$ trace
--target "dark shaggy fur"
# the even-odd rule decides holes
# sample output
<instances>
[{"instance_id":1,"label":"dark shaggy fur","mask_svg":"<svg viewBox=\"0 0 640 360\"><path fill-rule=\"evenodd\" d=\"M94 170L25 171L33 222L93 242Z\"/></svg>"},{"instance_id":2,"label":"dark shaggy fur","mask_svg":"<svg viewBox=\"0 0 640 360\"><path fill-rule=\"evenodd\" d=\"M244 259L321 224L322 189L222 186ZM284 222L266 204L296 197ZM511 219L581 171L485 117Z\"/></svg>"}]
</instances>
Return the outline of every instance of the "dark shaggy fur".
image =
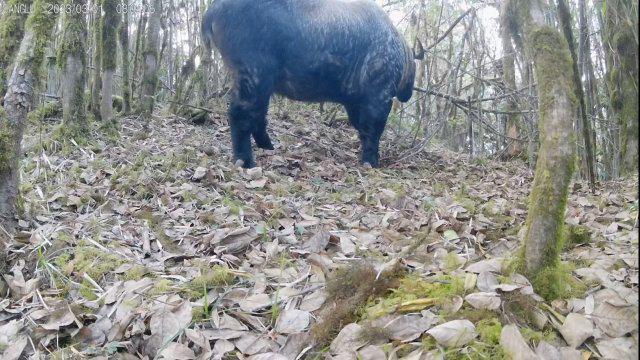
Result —
<instances>
[{"instance_id":1,"label":"dark shaggy fur","mask_svg":"<svg viewBox=\"0 0 640 360\"><path fill-rule=\"evenodd\" d=\"M206 45L218 47L226 64L234 73L235 83L229 111L234 157L248 167L254 166L250 136L260 148L273 149L267 130L266 115L270 96L275 93L297 100L315 102L336 102L345 107L352 125L358 130L362 146L362 161L373 166L379 166L379 143L394 97L406 103L412 95L415 67L411 50L381 8L369 0L215 0L203 18L202 32Z\"/></svg>"}]
</instances>

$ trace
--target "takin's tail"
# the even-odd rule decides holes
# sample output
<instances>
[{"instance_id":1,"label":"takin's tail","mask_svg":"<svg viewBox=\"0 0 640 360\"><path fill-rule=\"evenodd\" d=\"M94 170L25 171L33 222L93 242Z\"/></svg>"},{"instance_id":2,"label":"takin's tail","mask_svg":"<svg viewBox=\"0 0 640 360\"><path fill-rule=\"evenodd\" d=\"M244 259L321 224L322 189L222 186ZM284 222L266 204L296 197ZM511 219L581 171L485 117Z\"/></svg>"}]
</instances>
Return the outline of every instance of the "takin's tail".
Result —
<instances>
[{"instance_id":1,"label":"takin's tail","mask_svg":"<svg viewBox=\"0 0 640 360\"><path fill-rule=\"evenodd\" d=\"M213 32L213 19L214 15L212 6L211 5L205 13L202 21L201 30L201 35L205 46L207 50L211 51L214 45Z\"/></svg>"},{"instance_id":2,"label":"takin's tail","mask_svg":"<svg viewBox=\"0 0 640 360\"><path fill-rule=\"evenodd\" d=\"M409 47L407 43L403 39L404 49L404 56L403 69L402 76L397 88L396 98L402 102L407 102L411 97L413 93L415 74L416 69L412 50Z\"/></svg>"}]
</instances>

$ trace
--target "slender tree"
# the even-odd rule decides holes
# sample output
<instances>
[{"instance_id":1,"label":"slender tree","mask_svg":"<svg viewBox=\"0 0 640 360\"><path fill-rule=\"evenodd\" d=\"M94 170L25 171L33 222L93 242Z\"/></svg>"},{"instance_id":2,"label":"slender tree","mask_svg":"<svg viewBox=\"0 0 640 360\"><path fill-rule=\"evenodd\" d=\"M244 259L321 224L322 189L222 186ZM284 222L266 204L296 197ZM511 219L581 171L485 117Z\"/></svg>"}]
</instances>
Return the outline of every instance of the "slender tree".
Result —
<instances>
[{"instance_id":1,"label":"slender tree","mask_svg":"<svg viewBox=\"0 0 640 360\"><path fill-rule=\"evenodd\" d=\"M60 4L58 0L35 0L33 9L30 13L26 22L24 35L18 50L7 86L4 105L4 112L0 111L0 222L4 224L4 228L12 228L15 223L19 180L18 175L21 143L27 114L34 104L34 96L42 73L41 69L43 64L46 46L52 35L56 17L46 12L47 6Z\"/></svg>"},{"instance_id":2,"label":"slender tree","mask_svg":"<svg viewBox=\"0 0 640 360\"><path fill-rule=\"evenodd\" d=\"M100 111L102 121L111 121L113 118L113 81L116 68L117 50L117 32L120 15L117 12L117 6L118 2L111 0L103 0L102 5L103 15L101 19L101 44L102 60L101 64L102 68L102 94Z\"/></svg>"},{"instance_id":3,"label":"slender tree","mask_svg":"<svg viewBox=\"0 0 640 360\"><path fill-rule=\"evenodd\" d=\"M91 82L91 97L90 108L93 115L96 120L100 120L101 116L100 111L100 97L102 85L101 71L102 57L102 49L101 42L102 44L101 25L102 19L101 0L94 0L100 11L94 13L92 33L93 31L93 42L94 46L93 57L92 77Z\"/></svg>"},{"instance_id":4,"label":"slender tree","mask_svg":"<svg viewBox=\"0 0 640 360\"><path fill-rule=\"evenodd\" d=\"M504 87L507 93L512 93L517 89L516 85L515 50L512 44L512 31L509 27L513 19L509 19L511 14L505 7L509 2L502 2L503 8L500 13L500 35L503 53L502 63ZM506 152L507 156L512 158L520 155L523 149L518 139L520 135L520 116L517 112L517 103L515 94L505 99L505 109L508 113L506 115L506 121L507 147Z\"/></svg>"},{"instance_id":5,"label":"slender tree","mask_svg":"<svg viewBox=\"0 0 640 360\"><path fill-rule=\"evenodd\" d=\"M142 7L143 11L141 12L136 31L135 43L134 60L132 69L134 79L138 79L140 76L140 69L141 53L144 46L144 35L147 24L148 17L147 12L143 10L146 8L147 0L142 0ZM137 81L134 80L132 83L132 96L138 95L137 88Z\"/></svg>"},{"instance_id":6,"label":"slender tree","mask_svg":"<svg viewBox=\"0 0 640 360\"><path fill-rule=\"evenodd\" d=\"M568 45L572 60L572 72L574 79L576 94L578 100L580 113L580 128L582 131L582 138L584 145L583 157L587 176L592 191L595 191L595 171L594 156L591 135L591 125L587 115L585 100L581 77L578 65L578 57L575 49L575 45L572 27L571 13L565 0L558 0L558 14L561 26Z\"/></svg>"},{"instance_id":7,"label":"slender tree","mask_svg":"<svg viewBox=\"0 0 640 360\"><path fill-rule=\"evenodd\" d=\"M128 0L123 1L122 21L119 32L119 37L121 48L122 70L122 86L123 108L123 113L127 114L131 112L131 83L130 76L129 39L129 11Z\"/></svg>"},{"instance_id":8,"label":"slender tree","mask_svg":"<svg viewBox=\"0 0 640 360\"><path fill-rule=\"evenodd\" d=\"M591 49L591 43L589 31L589 22L587 17L586 0L579 0L579 29L580 33L579 40L579 50L578 63L581 70L581 74L585 80L584 86L585 88L585 106L593 125L591 131L591 141L594 157L594 168L597 161L596 153L597 155L596 119L604 119L604 115L602 111L598 94L598 85L594 72Z\"/></svg>"},{"instance_id":9,"label":"slender tree","mask_svg":"<svg viewBox=\"0 0 640 360\"><path fill-rule=\"evenodd\" d=\"M24 26L28 13L27 9L31 6L33 0L9 0L6 5L7 9L0 17L0 105L6 92L5 83L6 79L9 74L5 73L6 69L13 63L15 52L17 51L24 33ZM18 9L24 9L24 11L18 11Z\"/></svg>"},{"instance_id":10,"label":"slender tree","mask_svg":"<svg viewBox=\"0 0 640 360\"><path fill-rule=\"evenodd\" d=\"M87 0L65 0L65 4L71 11L66 12L64 16L64 25L62 41L58 58L61 64L63 74L62 79L63 131L72 137L83 136L87 130L87 124L85 98L86 66L87 62L86 53L87 26L85 12L75 10L80 9L87 5Z\"/></svg>"},{"instance_id":11,"label":"slender tree","mask_svg":"<svg viewBox=\"0 0 640 360\"><path fill-rule=\"evenodd\" d=\"M636 31L638 27L638 1L610 0L603 3L604 19L604 37L607 57L609 57L607 72L607 79L610 102L610 108L613 116L619 125L620 163L621 174L631 174L637 172L638 154L638 40Z\"/></svg>"},{"instance_id":12,"label":"slender tree","mask_svg":"<svg viewBox=\"0 0 640 360\"><path fill-rule=\"evenodd\" d=\"M524 273L531 278L537 290L542 294L552 297L558 294L560 285L555 269L558 265L564 226L564 217L569 186L575 163L574 153L575 139L573 124L578 118L578 105L575 96L575 85L573 81L571 59L566 40L558 30L546 24L542 0L510 0L507 6L524 22L524 38L527 49L534 64L538 90L540 144L534 180L531 192L525 228L522 259Z\"/></svg>"},{"instance_id":13,"label":"slender tree","mask_svg":"<svg viewBox=\"0 0 640 360\"><path fill-rule=\"evenodd\" d=\"M150 119L155 102L156 91L158 79L158 65L159 61L158 57L159 45L160 21L162 6L162 0L154 0L153 11L150 11L146 35L145 45L145 49L142 55L143 74L142 79L140 103L140 110L147 124Z\"/></svg>"}]
</instances>

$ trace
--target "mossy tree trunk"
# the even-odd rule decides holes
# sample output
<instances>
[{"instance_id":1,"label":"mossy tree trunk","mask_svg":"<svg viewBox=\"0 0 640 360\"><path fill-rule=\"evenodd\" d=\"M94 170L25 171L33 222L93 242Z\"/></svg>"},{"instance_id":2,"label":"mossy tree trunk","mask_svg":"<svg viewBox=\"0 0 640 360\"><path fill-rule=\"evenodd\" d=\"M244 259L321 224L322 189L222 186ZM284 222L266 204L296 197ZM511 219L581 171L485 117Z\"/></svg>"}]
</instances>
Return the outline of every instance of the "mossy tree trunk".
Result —
<instances>
[{"instance_id":1,"label":"mossy tree trunk","mask_svg":"<svg viewBox=\"0 0 640 360\"><path fill-rule=\"evenodd\" d=\"M132 96L140 94L137 92L138 84L136 80L140 77L140 63L141 53L144 46L144 35L147 23L148 18L147 13L143 11L140 15L136 32L135 45L134 57L133 70L134 80L132 83ZM147 1L146 0L142 0L142 4L141 8L143 9L146 7ZM138 103L140 98L138 95Z\"/></svg>"},{"instance_id":2,"label":"mossy tree trunk","mask_svg":"<svg viewBox=\"0 0 640 360\"><path fill-rule=\"evenodd\" d=\"M21 40L24 34L24 25L29 11L10 11L13 9L28 9L34 0L9 0L6 5L6 9L0 17L0 103L1 105L6 91L6 81L8 75L6 71L13 62L15 53L18 49Z\"/></svg>"},{"instance_id":3,"label":"mossy tree trunk","mask_svg":"<svg viewBox=\"0 0 640 360\"><path fill-rule=\"evenodd\" d=\"M101 27L102 9L96 13L93 14L94 17L93 22L93 36L94 42L93 62L91 88L91 97L90 108L93 115L96 120L100 120L100 97L102 85L101 72L102 57L101 40ZM101 8L101 0L94 0L99 8Z\"/></svg>"},{"instance_id":4,"label":"mossy tree trunk","mask_svg":"<svg viewBox=\"0 0 640 360\"><path fill-rule=\"evenodd\" d=\"M578 104L575 95L575 86L572 74L572 62L566 40L558 30L545 24L542 0L511 0L509 6L515 6L514 10L519 14L518 18L523 20L525 43L535 68L539 106L539 115L538 126L540 134L540 144L534 180L530 196L525 229L523 256L524 271L537 287L554 286L553 279L545 279L544 275L555 274L552 270L558 266L561 246L568 189L575 163L574 153L575 139L573 124L578 118Z\"/></svg>"},{"instance_id":5,"label":"mossy tree trunk","mask_svg":"<svg viewBox=\"0 0 640 360\"><path fill-rule=\"evenodd\" d=\"M117 31L120 16L116 10L118 2L111 0L103 0L102 5L103 15L101 19L101 46L102 60L101 64L102 74L102 94L100 110L102 121L111 121L113 118L113 83L117 60Z\"/></svg>"},{"instance_id":6,"label":"mossy tree trunk","mask_svg":"<svg viewBox=\"0 0 640 360\"><path fill-rule=\"evenodd\" d=\"M509 18L511 14L506 6L507 2L504 2L500 11L500 34L503 52L502 67L503 65L503 80L505 88L505 92L510 93L514 92L517 88L516 84L515 61L515 50L512 44L512 32L509 28L509 23L514 20ZM506 116L506 126L507 144L506 155L511 158L520 156L523 150L522 145L517 139L520 137L520 116L516 113L518 107L515 94L505 99L505 110L509 112Z\"/></svg>"},{"instance_id":7,"label":"mossy tree trunk","mask_svg":"<svg viewBox=\"0 0 640 360\"><path fill-rule=\"evenodd\" d=\"M83 137L87 131L87 123L85 99L86 64L87 64L86 53L87 24L84 12L80 11L69 11L64 14L64 31L59 56L63 73L62 82L63 131L71 137ZM65 5L72 9L81 9L87 4L87 0L65 0Z\"/></svg>"},{"instance_id":8,"label":"mossy tree trunk","mask_svg":"<svg viewBox=\"0 0 640 360\"><path fill-rule=\"evenodd\" d=\"M119 38L122 52L121 56L122 62L122 78L123 76L122 85L123 109L123 114L129 114L131 111L131 88L129 56L129 20L128 1L125 0L123 4L124 11L122 11L122 20L119 32Z\"/></svg>"},{"instance_id":9,"label":"mossy tree trunk","mask_svg":"<svg viewBox=\"0 0 640 360\"><path fill-rule=\"evenodd\" d=\"M4 105L4 111L0 112L0 221L5 228L13 228L17 211L17 205L19 180L20 144L22 139L25 121L28 111L34 106L34 97L40 77L46 46L52 34L56 18L46 12L47 6L60 4L58 0L35 0L33 9L30 13L25 25L26 29L18 50L11 75L8 82Z\"/></svg>"},{"instance_id":10,"label":"mossy tree trunk","mask_svg":"<svg viewBox=\"0 0 640 360\"><path fill-rule=\"evenodd\" d=\"M146 32L145 49L142 55L142 63L143 73L141 87L140 110L145 122L149 122L155 102L156 91L158 79L158 67L159 61L158 57L159 45L160 21L162 6L162 0L154 0L153 12L150 13Z\"/></svg>"},{"instance_id":11,"label":"mossy tree trunk","mask_svg":"<svg viewBox=\"0 0 640 360\"><path fill-rule=\"evenodd\" d=\"M622 175L637 173L638 155L638 41L637 32L638 26L637 1L609 0L603 5L604 17L604 39L608 58L609 56L607 75L611 114L619 126L620 162L620 171Z\"/></svg>"}]
</instances>

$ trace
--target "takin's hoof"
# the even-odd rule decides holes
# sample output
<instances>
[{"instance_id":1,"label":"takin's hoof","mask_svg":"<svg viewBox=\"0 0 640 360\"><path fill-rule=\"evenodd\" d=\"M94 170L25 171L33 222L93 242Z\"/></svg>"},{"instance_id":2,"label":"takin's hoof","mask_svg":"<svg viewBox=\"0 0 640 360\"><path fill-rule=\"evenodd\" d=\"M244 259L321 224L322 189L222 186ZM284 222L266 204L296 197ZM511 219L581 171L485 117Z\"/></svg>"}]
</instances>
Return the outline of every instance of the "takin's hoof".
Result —
<instances>
[{"instance_id":1,"label":"takin's hoof","mask_svg":"<svg viewBox=\"0 0 640 360\"><path fill-rule=\"evenodd\" d=\"M237 167L241 167L247 169L252 168L256 166L256 163L253 161L246 161L242 159L238 159L234 162L234 166Z\"/></svg>"},{"instance_id":2,"label":"takin's hoof","mask_svg":"<svg viewBox=\"0 0 640 360\"><path fill-rule=\"evenodd\" d=\"M368 170L373 168L373 166L368 162L364 162L362 165L363 168Z\"/></svg>"},{"instance_id":3,"label":"takin's hoof","mask_svg":"<svg viewBox=\"0 0 640 360\"><path fill-rule=\"evenodd\" d=\"M257 146L258 147L265 150L273 150L275 149L274 145L270 142L266 144L256 144Z\"/></svg>"}]
</instances>

